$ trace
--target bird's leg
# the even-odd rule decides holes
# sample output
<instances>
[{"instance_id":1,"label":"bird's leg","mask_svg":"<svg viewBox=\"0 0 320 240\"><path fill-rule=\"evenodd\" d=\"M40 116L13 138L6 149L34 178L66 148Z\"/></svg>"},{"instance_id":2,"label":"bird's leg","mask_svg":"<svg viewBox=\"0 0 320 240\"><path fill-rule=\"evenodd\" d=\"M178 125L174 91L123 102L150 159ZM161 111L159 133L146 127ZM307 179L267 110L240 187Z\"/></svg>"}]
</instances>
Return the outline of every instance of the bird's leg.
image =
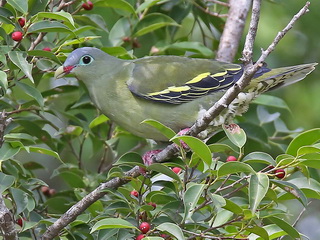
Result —
<instances>
[{"instance_id":1,"label":"bird's leg","mask_svg":"<svg viewBox=\"0 0 320 240\"><path fill-rule=\"evenodd\" d=\"M143 154L142 159L145 165L148 166L152 164L153 163L153 159L154 155L162 151L162 149L155 149L157 150L153 150L147 151L147 152ZM181 130L176 134L179 136L185 135L190 129L191 128L186 128ZM185 149L189 149L188 145L184 142L184 141L180 140L181 146Z\"/></svg>"},{"instance_id":2,"label":"bird's leg","mask_svg":"<svg viewBox=\"0 0 320 240\"><path fill-rule=\"evenodd\" d=\"M178 136L182 136L186 134L190 129L191 128L185 128L181 130L177 133ZM184 142L185 141L180 140L181 146L185 149L189 149L188 145Z\"/></svg>"}]
</instances>

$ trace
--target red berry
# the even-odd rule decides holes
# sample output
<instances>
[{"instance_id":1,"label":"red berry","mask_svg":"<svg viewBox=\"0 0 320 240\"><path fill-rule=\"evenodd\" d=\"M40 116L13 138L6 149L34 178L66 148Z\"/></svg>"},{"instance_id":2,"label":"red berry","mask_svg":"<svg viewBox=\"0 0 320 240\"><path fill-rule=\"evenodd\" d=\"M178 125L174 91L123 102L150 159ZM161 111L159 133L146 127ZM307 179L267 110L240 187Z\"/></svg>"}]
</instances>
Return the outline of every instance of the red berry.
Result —
<instances>
[{"instance_id":1,"label":"red berry","mask_svg":"<svg viewBox=\"0 0 320 240\"><path fill-rule=\"evenodd\" d=\"M82 4L82 8L84 8L86 10L92 10L93 8L93 3L91 1L87 1L87 2Z\"/></svg>"},{"instance_id":2,"label":"red berry","mask_svg":"<svg viewBox=\"0 0 320 240\"><path fill-rule=\"evenodd\" d=\"M125 42L130 42L131 40L132 39L128 36L126 36L121 39Z\"/></svg>"},{"instance_id":3,"label":"red berry","mask_svg":"<svg viewBox=\"0 0 320 240\"><path fill-rule=\"evenodd\" d=\"M19 17L18 22L21 27L24 27L25 23L25 18L20 18Z\"/></svg>"},{"instance_id":4,"label":"red berry","mask_svg":"<svg viewBox=\"0 0 320 240\"><path fill-rule=\"evenodd\" d=\"M237 161L237 158L233 156L228 156L226 161L228 162Z\"/></svg>"},{"instance_id":5,"label":"red berry","mask_svg":"<svg viewBox=\"0 0 320 240\"><path fill-rule=\"evenodd\" d=\"M283 169L277 169L275 172L276 177L281 178L279 179L283 179L285 176L285 170Z\"/></svg>"},{"instance_id":6,"label":"red berry","mask_svg":"<svg viewBox=\"0 0 320 240\"><path fill-rule=\"evenodd\" d=\"M142 222L139 227L140 231L143 233L147 233L150 229L150 224L147 222Z\"/></svg>"},{"instance_id":7,"label":"red berry","mask_svg":"<svg viewBox=\"0 0 320 240\"><path fill-rule=\"evenodd\" d=\"M160 234L160 238L161 236L162 238L167 240L171 239L169 235L165 234Z\"/></svg>"},{"instance_id":8,"label":"red berry","mask_svg":"<svg viewBox=\"0 0 320 240\"><path fill-rule=\"evenodd\" d=\"M49 189L49 195L50 197L56 194L56 190L54 189Z\"/></svg>"},{"instance_id":9,"label":"red berry","mask_svg":"<svg viewBox=\"0 0 320 240\"><path fill-rule=\"evenodd\" d=\"M23 225L23 220L24 219L20 218L16 220L16 222L21 228Z\"/></svg>"},{"instance_id":10,"label":"red berry","mask_svg":"<svg viewBox=\"0 0 320 240\"><path fill-rule=\"evenodd\" d=\"M44 47L42 50L51 52L51 48L49 47Z\"/></svg>"},{"instance_id":11,"label":"red berry","mask_svg":"<svg viewBox=\"0 0 320 240\"><path fill-rule=\"evenodd\" d=\"M155 209L157 205L155 204L156 203L150 202L147 204L151 206Z\"/></svg>"},{"instance_id":12,"label":"red berry","mask_svg":"<svg viewBox=\"0 0 320 240\"><path fill-rule=\"evenodd\" d=\"M41 191L45 196L49 196L50 195L49 191L50 193L50 188L47 186L42 186L40 190L41 190Z\"/></svg>"},{"instance_id":13,"label":"red berry","mask_svg":"<svg viewBox=\"0 0 320 240\"><path fill-rule=\"evenodd\" d=\"M130 192L131 196L138 197L139 195L139 193L135 190L133 190Z\"/></svg>"},{"instance_id":14,"label":"red berry","mask_svg":"<svg viewBox=\"0 0 320 240\"><path fill-rule=\"evenodd\" d=\"M171 168L173 169L171 170L177 174L179 174L181 172L181 168L177 167L173 167L175 168Z\"/></svg>"},{"instance_id":15,"label":"red berry","mask_svg":"<svg viewBox=\"0 0 320 240\"><path fill-rule=\"evenodd\" d=\"M137 236L136 239L136 240L140 240L144 238L145 236L142 234L141 234Z\"/></svg>"},{"instance_id":16,"label":"red berry","mask_svg":"<svg viewBox=\"0 0 320 240\"><path fill-rule=\"evenodd\" d=\"M15 41L21 41L23 37L23 36L22 32L18 31L14 32L13 32L11 37L13 37L11 38Z\"/></svg>"}]
</instances>

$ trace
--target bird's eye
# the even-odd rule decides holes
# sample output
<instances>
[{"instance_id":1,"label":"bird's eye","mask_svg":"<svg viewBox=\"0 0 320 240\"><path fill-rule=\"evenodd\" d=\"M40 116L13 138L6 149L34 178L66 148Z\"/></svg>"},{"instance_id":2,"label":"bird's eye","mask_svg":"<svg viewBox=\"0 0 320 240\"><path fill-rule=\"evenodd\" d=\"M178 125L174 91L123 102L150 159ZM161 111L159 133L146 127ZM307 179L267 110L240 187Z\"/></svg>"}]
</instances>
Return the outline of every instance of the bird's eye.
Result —
<instances>
[{"instance_id":1,"label":"bird's eye","mask_svg":"<svg viewBox=\"0 0 320 240\"><path fill-rule=\"evenodd\" d=\"M80 60L80 64L84 65L88 65L89 64L94 60L91 56L87 55L83 56Z\"/></svg>"}]
</instances>

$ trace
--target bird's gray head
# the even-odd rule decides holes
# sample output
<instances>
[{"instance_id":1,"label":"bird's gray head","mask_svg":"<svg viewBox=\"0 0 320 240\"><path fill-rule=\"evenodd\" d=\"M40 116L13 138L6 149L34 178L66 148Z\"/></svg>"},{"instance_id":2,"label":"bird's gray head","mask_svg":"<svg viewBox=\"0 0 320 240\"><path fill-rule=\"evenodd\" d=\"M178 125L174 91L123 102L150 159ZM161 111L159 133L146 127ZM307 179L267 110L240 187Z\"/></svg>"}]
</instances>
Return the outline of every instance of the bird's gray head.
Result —
<instances>
[{"instance_id":1,"label":"bird's gray head","mask_svg":"<svg viewBox=\"0 0 320 240\"><path fill-rule=\"evenodd\" d=\"M99 49L91 47L82 47L84 48L79 48L70 53L66 60L64 64L56 70L55 75L56 78L60 78L67 74L72 73L80 80L85 80L87 77L94 78L98 71L100 65L107 67L108 63L108 59L113 57L107 54Z\"/></svg>"}]
</instances>

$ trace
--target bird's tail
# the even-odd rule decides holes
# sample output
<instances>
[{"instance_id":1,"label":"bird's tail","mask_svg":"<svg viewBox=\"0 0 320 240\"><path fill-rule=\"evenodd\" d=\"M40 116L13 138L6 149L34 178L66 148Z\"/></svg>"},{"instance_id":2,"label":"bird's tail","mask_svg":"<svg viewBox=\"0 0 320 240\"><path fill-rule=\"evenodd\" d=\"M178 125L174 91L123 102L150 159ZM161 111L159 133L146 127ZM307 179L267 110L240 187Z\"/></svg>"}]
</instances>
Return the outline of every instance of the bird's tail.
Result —
<instances>
[{"instance_id":1,"label":"bird's tail","mask_svg":"<svg viewBox=\"0 0 320 240\"><path fill-rule=\"evenodd\" d=\"M279 68L273 69L252 80L247 89L249 92L256 91L260 92L260 93L277 88L289 85L299 81L303 79L316 68L314 67L319 63L311 63L309 64L305 64L293 66Z\"/></svg>"}]
</instances>

